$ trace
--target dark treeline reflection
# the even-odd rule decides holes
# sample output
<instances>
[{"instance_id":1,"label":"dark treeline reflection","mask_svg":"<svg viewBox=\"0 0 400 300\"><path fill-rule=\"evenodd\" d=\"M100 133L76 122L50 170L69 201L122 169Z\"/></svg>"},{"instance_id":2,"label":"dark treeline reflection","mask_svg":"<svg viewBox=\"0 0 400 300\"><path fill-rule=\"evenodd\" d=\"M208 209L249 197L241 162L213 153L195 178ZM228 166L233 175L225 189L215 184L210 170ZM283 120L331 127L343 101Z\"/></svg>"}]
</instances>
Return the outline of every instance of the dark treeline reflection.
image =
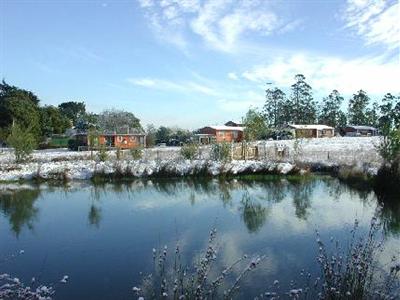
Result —
<instances>
[{"instance_id":1,"label":"dark treeline reflection","mask_svg":"<svg viewBox=\"0 0 400 300\"><path fill-rule=\"evenodd\" d=\"M34 228L34 224L38 217L39 209L35 205L36 200L37 200L41 193L40 187L36 186L11 191L7 191L0 193L0 209L1 213L5 215L8 219L10 224L11 229L18 238L24 226L31 230Z\"/></svg>"},{"instance_id":2,"label":"dark treeline reflection","mask_svg":"<svg viewBox=\"0 0 400 300\"><path fill-rule=\"evenodd\" d=\"M371 190L367 188L362 189L352 187L330 177L301 177L254 176L238 179L205 179L195 178L183 180L179 179L160 179L108 182L92 184L87 183L71 183L66 187L33 186L16 190L7 190L0 193L0 211L8 220L12 230L17 237L24 227L32 229L39 215L39 208L35 203L41 194L57 192L63 192L68 199L68 194L81 190L81 184L86 188L87 198L82 197L82 201L88 201L87 224L100 229L103 211L102 206L105 201L118 201L120 197L135 201L140 197L148 197L140 193L155 193L162 196L187 201L194 207L198 201L206 199L214 201L221 201L224 207L238 211L241 219L250 233L256 233L265 225L269 215L273 213L273 206L283 201L293 206L295 215L299 220L307 220L312 209L314 193L318 189L329 198L339 200L344 197L367 203L384 203L382 217L387 233L400 234L400 199L394 195L385 196L377 195Z\"/></svg>"}]
</instances>

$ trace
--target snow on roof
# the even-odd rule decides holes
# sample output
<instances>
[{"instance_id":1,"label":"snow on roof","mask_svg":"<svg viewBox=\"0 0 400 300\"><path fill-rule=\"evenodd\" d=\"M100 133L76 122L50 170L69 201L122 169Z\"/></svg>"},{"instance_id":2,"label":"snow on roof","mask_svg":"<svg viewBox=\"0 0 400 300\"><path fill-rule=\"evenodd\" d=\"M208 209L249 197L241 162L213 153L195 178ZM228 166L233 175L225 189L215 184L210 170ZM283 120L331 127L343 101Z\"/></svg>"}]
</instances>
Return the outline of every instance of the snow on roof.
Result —
<instances>
[{"instance_id":1,"label":"snow on roof","mask_svg":"<svg viewBox=\"0 0 400 300\"><path fill-rule=\"evenodd\" d=\"M335 128L326 125L314 124L307 125L299 124L288 124L288 126L297 129L313 129L320 130L329 129L333 129Z\"/></svg>"},{"instance_id":2,"label":"snow on roof","mask_svg":"<svg viewBox=\"0 0 400 300\"><path fill-rule=\"evenodd\" d=\"M244 129L244 127L234 126L219 125L217 126L208 126L211 128L217 130L226 130L239 131L243 131Z\"/></svg>"},{"instance_id":3,"label":"snow on roof","mask_svg":"<svg viewBox=\"0 0 400 300\"><path fill-rule=\"evenodd\" d=\"M369 130L376 131L377 129L371 126L359 125L348 125L347 127L353 128L357 130Z\"/></svg>"}]
</instances>

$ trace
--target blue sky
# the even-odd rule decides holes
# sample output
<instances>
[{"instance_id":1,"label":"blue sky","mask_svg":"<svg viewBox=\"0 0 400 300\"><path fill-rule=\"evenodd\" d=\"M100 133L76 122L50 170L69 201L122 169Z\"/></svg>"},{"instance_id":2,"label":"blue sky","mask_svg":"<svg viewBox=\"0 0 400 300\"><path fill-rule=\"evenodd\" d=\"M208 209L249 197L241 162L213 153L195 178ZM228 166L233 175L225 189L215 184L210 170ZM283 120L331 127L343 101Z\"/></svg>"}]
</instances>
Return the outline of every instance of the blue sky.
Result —
<instances>
[{"instance_id":1,"label":"blue sky","mask_svg":"<svg viewBox=\"0 0 400 300\"><path fill-rule=\"evenodd\" d=\"M96 112L113 107L134 112L146 124L177 126L192 128L240 119L249 107L262 107L266 82L284 89L291 85L295 74L303 73L314 89L315 98L319 99L336 88L347 98L361 88L367 91L373 99L379 100L385 92L400 93L399 30L400 6L399 1L361 0L338 1L196 0L84 1L36 1L0 0L1 36L0 74L7 82L34 91L41 99L43 104L57 105L64 101L86 101L88 110Z\"/></svg>"}]
</instances>

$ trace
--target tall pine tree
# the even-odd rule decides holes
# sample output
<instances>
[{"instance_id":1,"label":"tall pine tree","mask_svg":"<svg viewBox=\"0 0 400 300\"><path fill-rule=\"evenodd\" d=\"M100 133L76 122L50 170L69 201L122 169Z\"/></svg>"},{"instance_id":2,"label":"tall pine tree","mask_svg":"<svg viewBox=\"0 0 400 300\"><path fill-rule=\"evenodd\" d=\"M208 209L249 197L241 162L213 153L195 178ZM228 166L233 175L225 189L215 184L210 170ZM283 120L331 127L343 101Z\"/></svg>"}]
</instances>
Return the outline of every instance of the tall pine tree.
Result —
<instances>
[{"instance_id":1,"label":"tall pine tree","mask_svg":"<svg viewBox=\"0 0 400 300\"><path fill-rule=\"evenodd\" d=\"M341 106L344 100L344 99L337 90L333 90L329 95L329 96L324 98L320 106L320 110L318 119L318 123L328 125L334 127L341 127L346 125L346 117L345 113L341 110Z\"/></svg>"},{"instance_id":2,"label":"tall pine tree","mask_svg":"<svg viewBox=\"0 0 400 300\"><path fill-rule=\"evenodd\" d=\"M287 122L284 118L284 105L286 98L286 96L284 92L278 88L272 89L266 89L266 100L263 112L266 118L268 125L276 127L282 125Z\"/></svg>"},{"instance_id":3,"label":"tall pine tree","mask_svg":"<svg viewBox=\"0 0 400 300\"><path fill-rule=\"evenodd\" d=\"M379 110L380 116L378 121L378 125L381 132L386 133L387 133L395 126L396 116L396 98L391 93L387 93L383 98L380 107L379 105Z\"/></svg>"},{"instance_id":4,"label":"tall pine tree","mask_svg":"<svg viewBox=\"0 0 400 300\"><path fill-rule=\"evenodd\" d=\"M299 124L310 124L315 123L316 117L316 105L312 93L312 89L310 85L305 82L305 76L301 74L297 74L295 77L295 83L291 86L292 92L291 96L292 114L292 122Z\"/></svg>"},{"instance_id":5,"label":"tall pine tree","mask_svg":"<svg viewBox=\"0 0 400 300\"><path fill-rule=\"evenodd\" d=\"M365 125L368 123L367 116L367 108L370 100L365 91L361 90L354 94L353 97L349 100L348 113L348 120L350 124L355 125Z\"/></svg>"}]
</instances>

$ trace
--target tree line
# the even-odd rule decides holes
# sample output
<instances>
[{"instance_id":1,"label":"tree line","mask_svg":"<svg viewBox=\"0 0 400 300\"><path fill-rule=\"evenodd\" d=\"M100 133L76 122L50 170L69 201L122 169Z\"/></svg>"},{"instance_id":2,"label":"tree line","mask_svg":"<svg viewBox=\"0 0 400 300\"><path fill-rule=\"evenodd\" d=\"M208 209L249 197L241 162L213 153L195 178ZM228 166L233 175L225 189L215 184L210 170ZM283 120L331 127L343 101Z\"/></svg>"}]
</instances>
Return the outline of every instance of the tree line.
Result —
<instances>
[{"instance_id":1,"label":"tree line","mask_svg":"<svg viewBox=\"0 0 400 300\"><path fill-rule=\"evenodd\" d=\"M385 94L382 99L380 104L376 101L371 102L371 99L364 90L360 90L351 97L348 102L347 111L343 111L344 98L339 91L335 90L318 102L314 99L312 87L306 81L305 75L300 74L296 74L294 82L290 87L290 93L288 95L278 87L266 89L265 93L266 97L265 103L262 109L250 109L244 118L244 122L246 126L254 127L253 134L259 135L269 128L278 128L288 124L323 124L337 128L343 127L348 124L355 125L366 125L376 127L382 132L387 132L391 129L400 127L400 95L396 96L390 93Z\"/></svg>"}]
</instances>

